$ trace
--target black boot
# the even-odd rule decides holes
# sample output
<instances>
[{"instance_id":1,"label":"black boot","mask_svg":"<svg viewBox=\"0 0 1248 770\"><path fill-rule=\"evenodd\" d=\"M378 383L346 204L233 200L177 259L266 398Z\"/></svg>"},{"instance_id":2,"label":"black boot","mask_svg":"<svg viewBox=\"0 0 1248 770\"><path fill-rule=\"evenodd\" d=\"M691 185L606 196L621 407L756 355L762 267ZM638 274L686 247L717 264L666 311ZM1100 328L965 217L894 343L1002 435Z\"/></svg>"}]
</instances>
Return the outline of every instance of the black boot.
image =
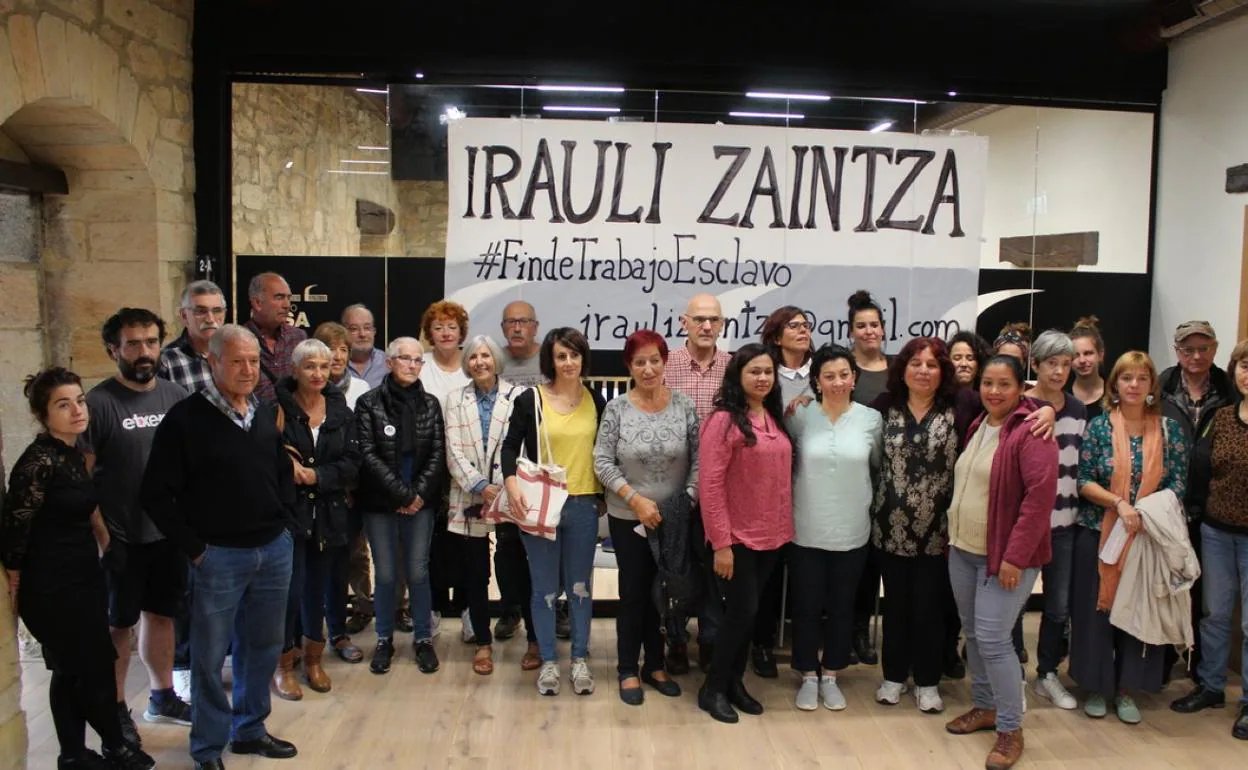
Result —
<instances>
[{"instance_id":1,"label":"black boot","mask_svg":"<svg viewBox=\"0 0 1248 770\"><path fill-rule=\"evenodd\" d=\"M710 642L705 643L699 642L698 647L698 666L703 673L709 673L711 664L713 657L714 644Z\"/></svg>"},{"instance_id":2,"label":"black boot","mask_svg":"<svg viewBox=\"0 0 1248 770\"><path fill-rule=\"evenodd\" d=\"M762 678L778 678L778 671L774 651L769 647L757 645L752 648L752 666L756 675Z\"/></svg>"},{"instance_id":3,"label":"black boot","mask_svg":"<svg viewBox=\"0 0 1248 770\"><path fill-rule=\"evenodd\" d=\"M855 631L853 641L853 650L856 656L861 663L867 665L876 665L879 661L877 653L872 645L869 630L865 629L859 629Z\"/></svg>"},{"instance_id":4,"label":"black boot","mask_svg":"<svg viewBox=\"0 0 1248 770\"><path fill-rule=\"evenodd\" d=\"M739 716L730 703L725 693L709 688L709 682L704 682L698 693L698 702L699 708L706 712L715 720L725 723L734 724L739 721Z\"/></svg>"},{"instance_id":5,"label":"black boot","mask_svg":"<svg viewBox=\"0 0 1248 770\"><path fill-rule=\"evenodd\" d=\"M1222 708L1225 704L1225 696L1223 692L1210 689L1200 686L1187 695L1173 701L1170 705L1171 710L1180 713L1194 713L1209 708Z\"/></svg>"},{"instance_id":6,"label":"black boot","mask_svg":"<svg viewBox=\"0 0 1248 770\"><path fill-rule=\"evenodd\" d=\"M750 715L761 715L764 711L764 706L747 692L741 679L737 679L730 683L727 696L730 704L740 711Z\"/></svg>"}]
</instances>

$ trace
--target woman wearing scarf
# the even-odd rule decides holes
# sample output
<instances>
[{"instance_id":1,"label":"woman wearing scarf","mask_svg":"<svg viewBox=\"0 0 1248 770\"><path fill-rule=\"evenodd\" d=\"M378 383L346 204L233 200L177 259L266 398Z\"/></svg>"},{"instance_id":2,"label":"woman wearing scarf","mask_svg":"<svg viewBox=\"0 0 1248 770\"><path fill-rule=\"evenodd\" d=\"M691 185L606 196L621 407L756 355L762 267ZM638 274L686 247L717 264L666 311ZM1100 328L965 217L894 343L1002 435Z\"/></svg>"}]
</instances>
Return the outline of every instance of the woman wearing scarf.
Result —
<instances>
[{"instance_id":1,"label":"woman wearing scarf","mask_svg":"<svg viewBox=\"0 0 1248 770\"><path fill-rule=\"evenodd\" d=\"M356 505L364 512L364 527L374 559L377 645L369 668L376 674L388 673L394 653L393 637L399 553L405 558L416 662L422 673L434 673L439 666L431 634L431 597L428 566L436 504L440 501L447 474L444 425L440 403L425 391L419 380L423 350L419 340L399 336L386 349L386 362L390 372L379 386L360 397L356 405L357 432L363 460Z\"/></svg>"},{"instance_id":2,"label":"woman wearing scarf","mask_svg":"<svg viewBox=\"0 0 1248 770\"><path fill-rule=\"evenodd\" d=\"M1184 498L1189 450L1183 432L1173 420L1162 417L1157 369L1147 354L1133 350L1119 357L1105 386L1104 413L1090 421L1080 454L1078 487L1082 499L1075 542L1072 611L1072 638L1069 673L1090 694L1083 710L1091 718L1103 718L1112 698L1118 718L1129 725L1141 722L1140 711L1129 693L1140 690L1154 692L1163 686L1165 648L1146 644L1111 625L1109 616L1128 549L1141 530L1141 517L1135 506L1139 500L1165 488ZM1099 557L1120 519L1126 540L1114 564L1105 564Z\"/></svg>"}]
</instances>

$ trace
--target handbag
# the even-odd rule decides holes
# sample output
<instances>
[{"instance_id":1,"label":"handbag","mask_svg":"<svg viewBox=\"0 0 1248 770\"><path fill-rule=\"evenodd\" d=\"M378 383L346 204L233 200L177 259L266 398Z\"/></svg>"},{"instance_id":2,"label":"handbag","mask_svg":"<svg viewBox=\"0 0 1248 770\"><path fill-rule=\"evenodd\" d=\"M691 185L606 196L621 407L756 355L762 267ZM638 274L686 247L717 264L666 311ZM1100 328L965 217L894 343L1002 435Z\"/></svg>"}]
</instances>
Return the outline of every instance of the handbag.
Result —
<instances>
[{"instance_id":1,"label":"handbag","mask_svg":"<svg viewBox=\"0 0 1248 770\"><path fill-rule=\"evenodd\" d=\"M518 518L513 512L504 488L482 512L481 520L497 524L502 523L515 524L522 532L552 540L556 539L562 509L568 497L567 473L565 468L552 462L543 463L543 438L546 445L547 461L553 457L548 431L544 429L542 417L543 410L541 393L539 387L534 389L535 397L534 402L537 433L535 461L522 456L517 459L516 482L528 505L523 518Z\"/></svg>"}]
</instances>

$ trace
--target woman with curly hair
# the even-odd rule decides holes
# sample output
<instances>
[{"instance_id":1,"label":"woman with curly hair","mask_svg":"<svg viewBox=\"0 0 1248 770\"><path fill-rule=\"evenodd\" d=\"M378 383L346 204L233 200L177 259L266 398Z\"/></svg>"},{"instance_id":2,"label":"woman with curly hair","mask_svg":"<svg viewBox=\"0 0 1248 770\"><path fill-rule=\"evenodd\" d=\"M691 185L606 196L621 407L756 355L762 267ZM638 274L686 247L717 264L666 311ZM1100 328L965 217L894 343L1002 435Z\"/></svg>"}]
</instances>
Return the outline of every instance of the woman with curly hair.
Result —
<instances>
[{"instance_id":1,"label":"woman with curly hair","mask_svg":"<svg viewBox=\"0 0 1248 770\"><path fill-rule=\"evenodd\" d=\"M468 334L469 326L468 313L462 305L446 300L439 300L426 309L421 320L421 333L430 348L424 355L424 363L420 373L420 380L426 392L434 396L443 404L450 393L459 391L471 383L471 379L464 374L461 347Z\"/></svg>"}]
</instances>

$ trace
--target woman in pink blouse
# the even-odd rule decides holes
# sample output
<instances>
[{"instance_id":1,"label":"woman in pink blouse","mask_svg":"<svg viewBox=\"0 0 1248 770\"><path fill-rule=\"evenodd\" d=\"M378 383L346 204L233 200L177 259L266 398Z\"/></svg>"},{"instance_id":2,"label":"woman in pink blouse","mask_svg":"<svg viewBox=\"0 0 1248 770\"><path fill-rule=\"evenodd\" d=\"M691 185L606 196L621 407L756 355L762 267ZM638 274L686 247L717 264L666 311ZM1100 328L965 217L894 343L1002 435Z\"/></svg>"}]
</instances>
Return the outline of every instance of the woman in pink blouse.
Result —
<instances>
[{"instance_id":1,"label":"woman in pink blouse","mask_svg":"<svg viewBox=\"0 0 1248 770\"><path fill-rule=\"evenodd\" d=\"M726 600L726 612L717 638L710 670L698 695L699 706L720 722L737 723L737 710L758 716L764 707L745 690L743 681L760 593L776 564L781 548L793 538L792 499L792 446L784 426L781 399L773 360L761 345L751 343L738 350L729 363L713 411L703 424L699 446L699 497L706 536L714 555L714 568Z\"/></svg>"}]
</instances>

